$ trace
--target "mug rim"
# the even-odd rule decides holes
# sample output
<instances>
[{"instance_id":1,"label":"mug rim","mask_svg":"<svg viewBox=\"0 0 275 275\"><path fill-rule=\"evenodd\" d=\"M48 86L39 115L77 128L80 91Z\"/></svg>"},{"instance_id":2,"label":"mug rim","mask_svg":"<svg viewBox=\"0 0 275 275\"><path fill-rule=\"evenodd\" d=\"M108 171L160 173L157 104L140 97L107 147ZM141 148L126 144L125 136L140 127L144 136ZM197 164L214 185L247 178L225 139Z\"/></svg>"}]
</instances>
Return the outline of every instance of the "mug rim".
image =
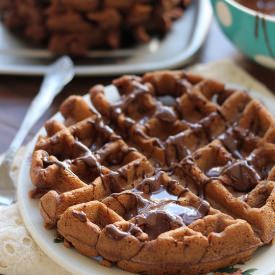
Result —
<instances>
[{"instance_id":1,"label":"mug rim","mask_svg":"<svg viewBox=\"0 0 275 275\"><path fill-rule=\"evenodd\" d=\"M262 13L263 12L256 11L245 6L241 4L234 0L222 0L230 5L235 7L235 8L240 10L243 11L243 12L256 17L257 16L261 18L263 18L267 20L273 22L271 23L275 23L275 16L270 15Z\"/></svg>"}]
</instances>

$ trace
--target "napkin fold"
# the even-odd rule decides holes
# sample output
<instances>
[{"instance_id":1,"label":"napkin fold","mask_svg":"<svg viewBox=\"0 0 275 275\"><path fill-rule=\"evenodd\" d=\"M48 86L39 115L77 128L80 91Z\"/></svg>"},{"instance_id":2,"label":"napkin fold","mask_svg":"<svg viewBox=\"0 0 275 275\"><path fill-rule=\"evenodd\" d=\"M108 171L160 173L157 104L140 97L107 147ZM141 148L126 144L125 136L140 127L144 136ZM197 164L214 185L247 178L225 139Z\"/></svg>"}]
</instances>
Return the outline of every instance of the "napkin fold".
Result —
<instances>
[{"instance_id":1,"label":"napkin fold","mask_svg":"<svg viewBox=\"0 0 275 275\"><path fill-rule=\"evenodd\" d=\"M30 236L24 224L19 212L17 203L7 207L0 205L0 274L11 275L44 275L48 274L61 275L71 275L67 272L48 257L43 252ZM16 184L17 182L20 165L24 156L25 148L23 147L18 151L13 164L11 174Z\"/></svg>"},{"instance_id":2,"label":"napkin fold","mask_svg":"<svg viewBox=\"0 0 275 275\"><path fill-rule=\"evenodd\" d=\"M17 204L6 207L0 207L0 274L11 275L44 275L48 274L63 275L69 275L70 273L66 271L45 255L29 234L26 229L19 213ZM264 85L260 83L240 68L229 61L226 60L213 63L193 66L189 70L209 78L217 79L226 83L233 84L241 89L246 89L253 97L258 99L263 102L270 111L275 115L274 100L274 96ZM15 159L12 172L16 183L17 181L18 171L24 153L24 149L21 149L18 153Z\"/></svg>"}]
</instances>

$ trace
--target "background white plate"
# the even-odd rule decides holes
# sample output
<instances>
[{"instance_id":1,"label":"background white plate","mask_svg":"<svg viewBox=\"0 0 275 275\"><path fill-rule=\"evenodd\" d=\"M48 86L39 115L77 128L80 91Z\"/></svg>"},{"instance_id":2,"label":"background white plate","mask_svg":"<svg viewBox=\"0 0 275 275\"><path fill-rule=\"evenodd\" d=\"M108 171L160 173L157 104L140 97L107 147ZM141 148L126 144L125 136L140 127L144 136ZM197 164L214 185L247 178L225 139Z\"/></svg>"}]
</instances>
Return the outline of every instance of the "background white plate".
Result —
<instances>
[{"instance_id":1,"label":"background white plate","mask_svg":"<svg viewBox=\"0 0 275 275\"><path fill-rule=\"evenodd\" d=\"M93 274L97 275L110 274L121 274L130 274L116 268L107 268L100 265L94 260L79 254L76 250L66 248L60 243L54 243L54 238L57 236L55 230L46 230L43 225L43 220L39 212L38 204L38 200L30 199L28 194L31 189L33 189L29 173L31 161L31 156L36 140L37 136L29 145L26 151L26 154L21 167L18 182L18 198L19 208L25 224L32 237L45 253L62 267L73 274L84 275ZM275 267L274 263L275 255L275 245L270 245L261 248L254 254L251 260L240 266L243 271L253 268L257 269L252 275L270 275L275 274ZM275 106L275 96L266 96L260 95L261 98L264 103L268 103L267 106ZM114 100L117 96L114 90L110 87L108 90L109 99ZM55 119L62 120L61 114L56 114ZM38 134L42 134L46 132L42 129Z\"/></svg>"},{"instance_id":2,"label":"background white plate","mask_svg":"<svg viewBox=\"0 0 275 275\"><path fill-rule=\"evenodd\" d=\"M164 39L153 39L147 44L136 47L132 49L127 49L108 51L90 51L88 58L75 59L76 69L76 74L84 76L95 75L110 75L140 73L152 70L175 68L183 65L189 62L202 45L205 39L209 29L212 17L212 11L209 0L194 0L190 7L186 11L183 17L175 22L171 31L166 35ZM19 39L7 30L0 21L0 74L42 75L46 72L48 64L52 63L54 58L49 51L42 49L35 48Z\"/></svg>"}]
</instances>

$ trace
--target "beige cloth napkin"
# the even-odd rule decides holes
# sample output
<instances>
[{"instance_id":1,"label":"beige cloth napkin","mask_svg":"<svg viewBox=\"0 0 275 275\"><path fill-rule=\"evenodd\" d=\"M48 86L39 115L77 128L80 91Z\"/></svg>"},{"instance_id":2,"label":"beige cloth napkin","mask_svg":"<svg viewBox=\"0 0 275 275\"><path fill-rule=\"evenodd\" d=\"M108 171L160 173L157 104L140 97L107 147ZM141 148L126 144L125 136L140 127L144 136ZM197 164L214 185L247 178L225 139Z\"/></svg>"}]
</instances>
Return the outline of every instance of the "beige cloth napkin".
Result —
<instances>
[{"instance_id":1,"label":"beige cloth napkin","mask_svg":"<svg viewBox=\"0 0 275 275\"><path fill-rule=\"evenodd\" d=\"M63 275L70 274L56 264L44 254L28 233L19 214L17 204L7 207L0 207L0 274L13 275L41 275L48 274ZM220 62L204 65L198 65L191 68L191 70L206 76L206 77L218 79L227 83L233 83L238 86L246 88L251 95L263 101L264 103L273 113L275 116L274 97L270 91L265 86L258 82L242 70L232 63L228 61L220 61ZM18 173L18 167L21 161L24 150L20 150L15 160L13 172L15 179Z\"/></svg>"}]
</instances>

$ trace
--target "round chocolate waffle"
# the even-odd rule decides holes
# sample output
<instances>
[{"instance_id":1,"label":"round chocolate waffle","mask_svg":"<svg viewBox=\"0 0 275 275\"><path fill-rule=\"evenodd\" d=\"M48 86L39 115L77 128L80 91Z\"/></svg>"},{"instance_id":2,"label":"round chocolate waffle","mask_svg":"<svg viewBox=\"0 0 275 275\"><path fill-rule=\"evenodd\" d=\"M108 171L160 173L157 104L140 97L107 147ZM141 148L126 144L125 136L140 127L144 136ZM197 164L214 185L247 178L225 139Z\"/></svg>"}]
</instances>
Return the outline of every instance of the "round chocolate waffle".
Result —
<instances>
[{"instance_id":1,"label":"round chocolate waffle","mask_svg":"<svg viewBox=\"0 0 275 275\"><path fill-rule=\"evenodd\" d=\"M40 197L40 210L47 227L56 228L66 245L74 247L81 253L90 257L100 256L104 265L114 264L127 271L149 274L202 274L226 266L246 261L258 247L269 243L275 235L275 126L274 119L264 106L244 92L227 88L223 84L181 71L152 72L141 77L125 76L113 81L119 96L117 101L109 100L104 86L98 85L90 90L90 103L78 96L71 96L62 104L60 111L64 118L63 122L49 120L45 126L48 135L39 137L32 158L31 177L35 188L31 193L32 197Z\"/></svg>"},{"instance_id":2,"label":"round chocolate waffle","mask_svg":"<svg viewBox=\"0 0 275 275\"><path fill-rule=\"evenodd\" d=\"M85 55L90 49L99 48L116 48L127 45L148 42L152 35L157 35L162 36L170 30L173 21L181 17L191 0L161 0L157 1L145 0L108 0L104 1L96 0L86 0L82 1L72 0L16 0L12 1L8 0L0 0L0 20L2 18L5 25L30 41L40 44L48 45L49 50L57 54Z\"/></svg>"}]
</instances>

